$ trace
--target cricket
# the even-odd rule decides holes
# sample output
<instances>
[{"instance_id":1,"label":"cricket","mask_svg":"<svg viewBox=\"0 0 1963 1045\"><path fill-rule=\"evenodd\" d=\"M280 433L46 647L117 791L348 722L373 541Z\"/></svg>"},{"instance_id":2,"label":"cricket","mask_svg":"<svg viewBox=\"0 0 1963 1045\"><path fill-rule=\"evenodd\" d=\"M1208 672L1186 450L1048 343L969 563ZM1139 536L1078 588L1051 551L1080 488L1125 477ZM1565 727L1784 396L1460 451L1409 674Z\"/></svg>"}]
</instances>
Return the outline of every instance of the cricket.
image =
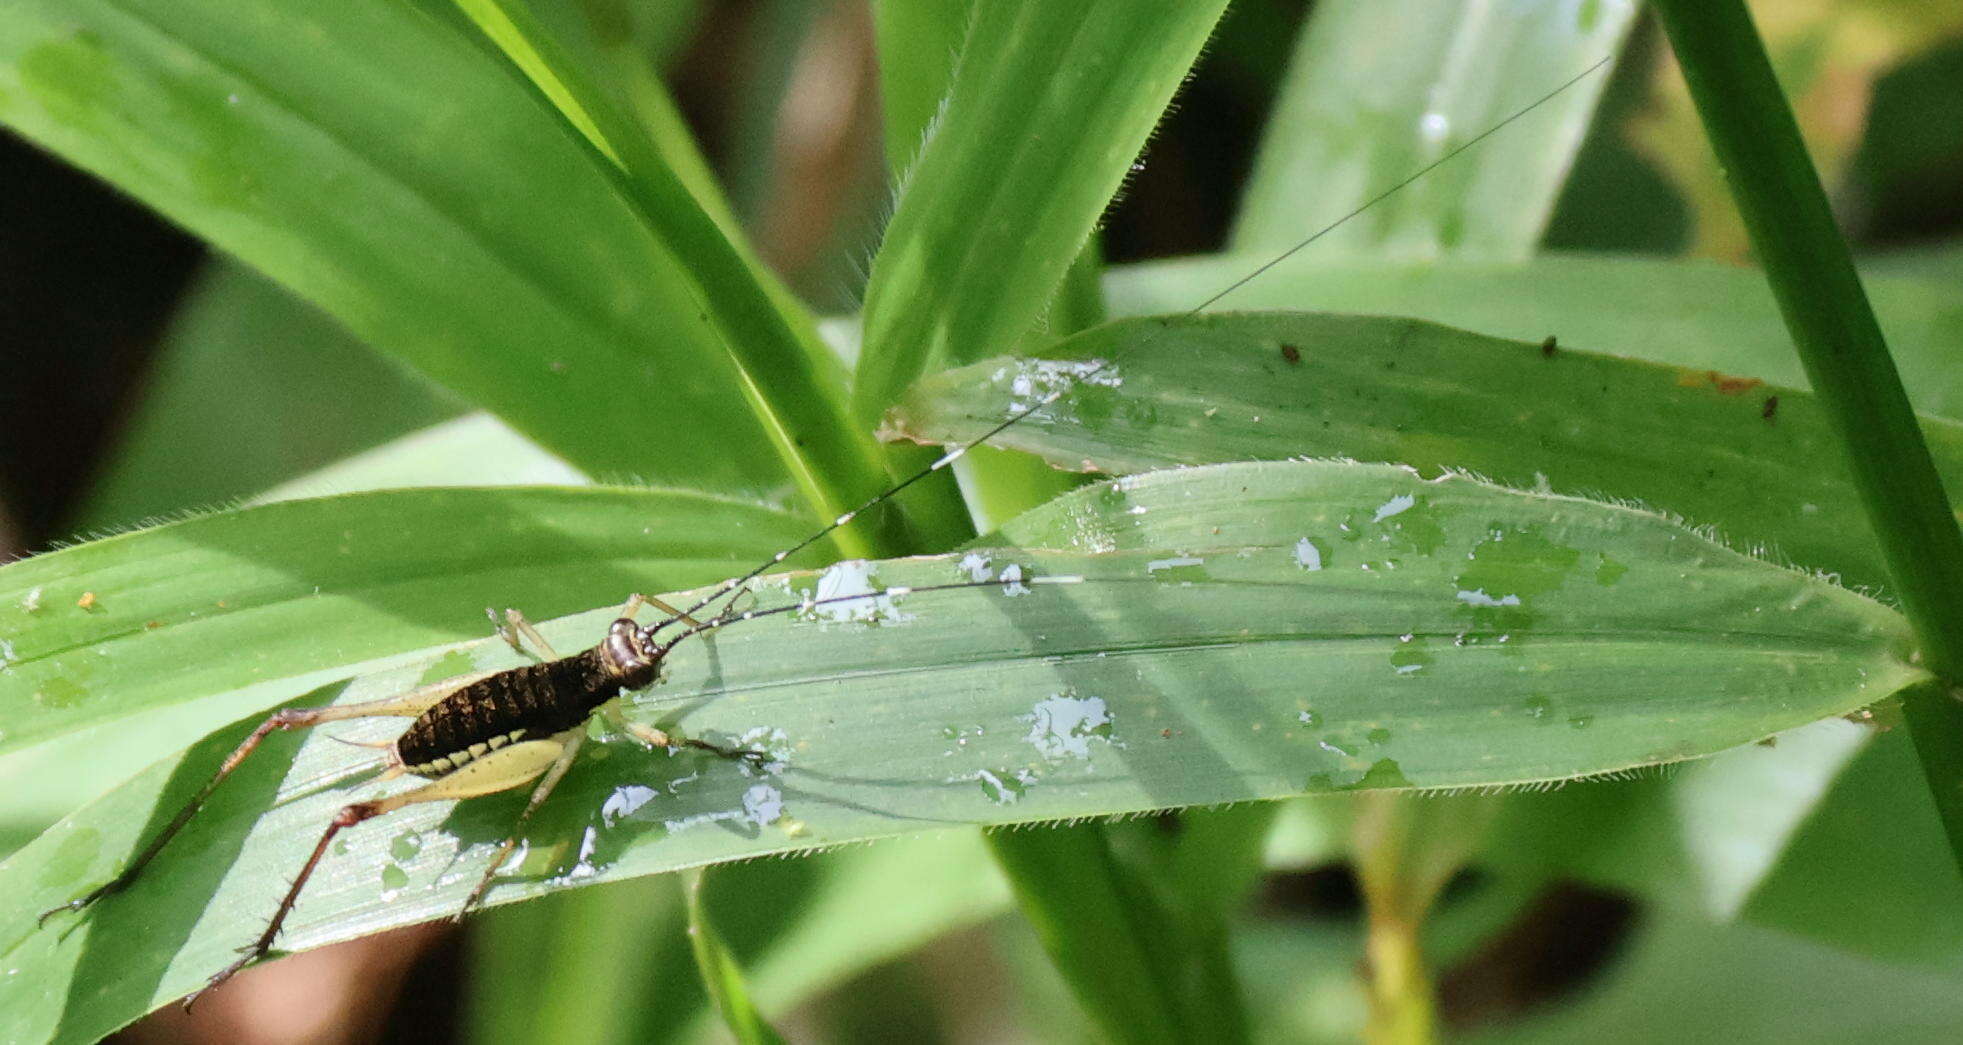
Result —
<instances>
[{"instance_id":1,"label":"cricket","mask_svg":"<svg viewBox=\"0 0 1963 1045\"><path fill-rule=\"evenodd\" d=\"M267 959L310 878L340 832L414 804L465 800L531 786L529 799L456 916L460 919L476 908L519 842L523 828L579 757L594 719L654 750L694 749L737 762L765 759L761 752L690 738L627 719L618 698L659 683L664 659L681 643L744 622L867 597L857 594L756 609L741 608L754 582L770 570L1057 401L1074 387L1069 382L1012 413L976 439L959 445L803 539L717 586L689 606L676 606L642 593L630 596L595 646L562 656L517 609L491 615L496 634L532 663L462 675L382 699L339 706L287 707L273 712L225 758L211 778L114 878L40 915L42 924L109 900L141 877L234 770L271 734L366 718L406 718L412 721L393 741L366 744L381 751L380 780L413 777L420 783L389 796L346 804L325 826L312 852L299 861L289 889L275 901L262 933L242 946L240 956L182 1002L186 1007L248 966ZM1346 212L1185 311L1197 315L1305 248L1605 68L1605 57ZM997 587L1013 581L985 580L887 590L883 594ZM1116 364L1116 355L1074 379L1079 384ZM1034 583L1097 582L1097 578L1020 578ZM664 615L649 625L636 620L647 609Z\"/></svg>"}]
</instances>

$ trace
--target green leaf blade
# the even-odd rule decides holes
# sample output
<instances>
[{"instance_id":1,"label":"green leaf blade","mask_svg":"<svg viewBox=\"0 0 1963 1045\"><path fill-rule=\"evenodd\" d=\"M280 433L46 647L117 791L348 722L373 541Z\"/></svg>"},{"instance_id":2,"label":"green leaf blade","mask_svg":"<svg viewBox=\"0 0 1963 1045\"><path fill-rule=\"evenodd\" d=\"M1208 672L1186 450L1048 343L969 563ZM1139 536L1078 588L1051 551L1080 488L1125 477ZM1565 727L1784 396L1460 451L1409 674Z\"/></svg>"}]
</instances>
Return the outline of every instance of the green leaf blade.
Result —
<instances>
[{"instance_id":1,"label":"green leaf blade","mask_svg":"<svg viewBox=\"0 0 1963 1045\"><path fill-rule=\"evenodd\" d=\"M1705 261L1549 253L1520 264L1452 260L1415 264L1356 259L1337 263L1298 256L1283 262L1223 300L1226 309L1352 312L1424 319L1489 335L1538 343L1551 334L1566 346L1688 367L1712 368L1796 387L1807 386L1762 276L1749 269ZM1866 280L1919 409L1954 416L1963 413L1963 374L1951 361L1963 347L1963 311L1949 285L1940 279L1877 275ZM1181 312L1271 259L1254 254L1228 254L1131 265L1113 269L1106 284L1116 316Z\"/></svg>"},{"instance_id":2,"label":"green leaf blade","mask_svg":"<svg viewBox=\"0 0 1963 1045\"><path fill-rule=\"evenodd\" d=\"M676 649L665 685L632 698L629 715L695 736L770 749L782 765L760 775L701 753L673 757L609 743L575 767L529 829L526 855L492 893L493 903L619 877L956 825L1021 823L1371 787L1468 787L1557 780L1698 756L1866 704L1921 680L1901 618L1853 592L1737 554L1648 512L1364 465L1271 463L1178 470L1088 488L1017 520L987 565L950 556L876 564L877 581L918 587L1018 565L1030 581L1026 595L990 589L893 595L879 622L767 618ZM229 958L336 807L354 797L362 755L324 737L281 736L240 772L175 847L144 882L87 915L71 935L34 930L34 913L107 876L237 740L236 730L213 736L178 763L156 766L0 864L0 954L20 974L0 981L1 1032L45 1038L68 1011L63 1037L94 1037L190 988ZM303 898L285 945L302 948L450 913L523 800L516 794L406 810L348 837ZM417 666L367 676L323 694L351 701L396 692L427 674ZM605 612L545 623L546 635L569 650L594 639ZM490 640L468 653L475 668L516 662L510 651ZM347 739L387 739L398 725L360 721L340 732ZM1318 570L1296 554L1301 540L1329 543ZM809 577L785 579L790 591L812 591ZM1604 584L1603 559L1625 567ZM1084 583L1040 583L1078 573Z\"/></svg>"},{"instance_id":3,"label":"green leaf blade","mask_svg":"<svg viewBox=\"0 0 1963 1045\"><path fill-rule=\"evenodd\" d=\"M1127 0L1097 0L1084 4L993 4L977 7L944 109L912 170L873 267L865 308L865 349L855 394L859 412L873 418L922 370L1000 352L1033 326L1077 255L1225 5L1219 1L1151 4L1149 17Z\"/></svg>"},{"instance_id":4,"label":"green leaf blade","mask_svg":"<svg viewBox=\"0 0 1963 1045\"><path fill-rule=\"evenodd\" d=\"M1463 469L1515 486L1633 499L1720 529L1728 538L1871 587L1887 584L1886 572L1823 415L1809 393L1736 376L1496 339L1416 320L1278 311L1122 321L1059 343L1050 361L995 360L929 377L911 390L888 421L889 428L929 442L958 443L982 433L1038 394L1099 359L1113 361L1098 377L999 437L1000 444L1039 453L1058 467L1125 473L1179 465L1312 456L1400 462L1425 470ZM1928 435L1951 482L1963 483L1963 425L1928 417Z\"/></svg>"},{"instance_id":5,"label":"green leaf blade","mask_svg":"<svg viewBox=\"0 0 1963 1045\"><path fill-rule=\"evenodd\" d=\"M678 576L702 583L741 569L802 537L805 523L787 512L701 494L616 488L535 488L396 491L287 502L201 517L57 551L0 568L0 631L8 651L0 685L0 751L169 704L348 666L373 658L485 634L484 606L519 605L540 616L563 613L637 590L667 589Z\"/></svg>"},{"instance_id":6,"label":"green leaf blade","mask_svg":"<svg viewBox=\"0 0 1963 1045\"><path fill-rule=\"evenodd\" d=\"M1439 5L1428 0L1351 0L1320 6L1299 41L1245 192L1233 236L1234 249L1269 255L1291 248L1305 235L1519 110L1562 81L1615 54L1639 11L1636 4L1615 2L1574 5L1555 2ZM1320 248L1375 255L1433 257L1442 254L1516 260L1532 255L1608 78L1605 72L1573 87L1502 139L1431 174L1323 239Z\"/></svg>"},{"instance_id":7,"label":"green leaf blade","mask_svg":"<svg viewBox=\"0 0 1963 1045\"><path fill-rule=\"evenodd\" d=\"M0 122L117 186L320 306L363 340L503 418L591 475L635 474L714 490L774 488L786 477L761 425L749 412L721 338L700 307L693 280L678 259L650 237L608 177L547 107L451 18L438 18L410 3L331 4L28 0L0 21ZM664 420L658 437L630 438L653 416Z\"/></svg>"}]
</instances>

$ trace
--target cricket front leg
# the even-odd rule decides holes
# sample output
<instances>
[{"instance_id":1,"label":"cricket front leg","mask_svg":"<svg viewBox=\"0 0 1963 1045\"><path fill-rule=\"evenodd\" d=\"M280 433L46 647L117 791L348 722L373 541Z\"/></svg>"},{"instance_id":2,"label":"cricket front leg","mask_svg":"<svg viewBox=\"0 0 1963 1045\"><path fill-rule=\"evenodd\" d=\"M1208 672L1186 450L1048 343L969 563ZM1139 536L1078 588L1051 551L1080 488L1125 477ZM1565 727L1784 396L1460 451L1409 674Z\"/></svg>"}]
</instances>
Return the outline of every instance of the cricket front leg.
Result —
<instances>
[{"instance_id":1,"label":"cricket front leg","mask_svg":"<svg viewBox=\"0 0 1963 1045\"><path fill-rule=\"evenodd\" d=\"M677 751L684 749L702 750L726 759L746 761L759 766L772 760L768 753L749 749L725 747L708 741L677 736L652 726L630 720L623 713L615 701L601 707L599 713L611 729L628 734L649 748Z\"/></svg>"}]
</instances>

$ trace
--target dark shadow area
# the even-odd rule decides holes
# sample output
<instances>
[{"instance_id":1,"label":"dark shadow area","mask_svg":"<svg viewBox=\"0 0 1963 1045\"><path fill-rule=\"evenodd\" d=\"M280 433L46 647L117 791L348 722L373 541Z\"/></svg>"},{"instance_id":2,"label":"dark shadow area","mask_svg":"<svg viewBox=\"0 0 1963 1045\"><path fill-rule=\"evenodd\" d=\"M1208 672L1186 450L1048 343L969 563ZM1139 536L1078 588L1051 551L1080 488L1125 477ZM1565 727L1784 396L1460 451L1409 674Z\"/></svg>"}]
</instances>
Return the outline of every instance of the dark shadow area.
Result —
<instances>
[{"instance_id":1,"label":"dark shadow area","mask_svg":"<svg viewBox=\"0 0 1963 1045\"><path fill-rule=\"evenodd\" d=\"M1268 916L1285 916L1350 922L1363 916L1363 898L1353 868L1347 863L1333 863L1303 871L1270 873L1262 877L1253 905L1256 912Z\"/></svg>"},{"instance_id":2,"label":"dark shadow area","mask_svg":"<svg viewBox=\"0 0 1963 1045\"><path fill-rule=\"evenodd\" d=\"M1640 910L1633 901L1621 895L1570 881L1548 887L1517 920L1473 951L1466 959L1438 975L1438 1009L1443 1025L1455 1033L1495 1024L1576 996L1614 963L1640 924Z\"/></svg>"},{"instance_id":3,"label":"dark shadow area","mask_svg":"<svg viewBox=\"0 0 1963 1045\"><path fill-rule=\"evenodd\" d=\"M1906 60L1875 81L1864 134L1849 168L1842 217L1867 246L1899 247L1938 242L1954 236L1963 222L1963 40L1951 39Z\"/></svg>"},{"instance_id":4,"label":"dark shadow area","mask_svg":"<svg viewBox=\"0 0 1963 1045\"><path fill-rule=\"evenodd\" d=\"M0 500L19 528L8 554L41 547L86 488L96 460L135 393L155 345L205 250L198 242L119 193L6 132L0 137L0 314L0 414Z\"/></svg>"},{"instance_id":5,"label":"dark shadow area","mask_svg":"<svg viewBox=\"0 0 1963 1045\"><path fill-rule=\"evenodd\" d=\"M466 1040L457 1018L461 1009L466 977L470 969L463 932L450 931L442 935L436 943L422 951L402 979L400 993L389 1008L387 1018L376 1040L385 1045L435 1045L442 1042L460 1042Z\"/></svg>"},{"instance_id":6,"label":"dark shadow area","mask_svg":"<svg viewBox=\"0 0 1963 1045\"><path fill-rule=\"evenodd\" d=\"M1205 50L1147 144L1134 172L1104 216L1103 241L1107 262L1117 263L1219 251L1238 209L1240 189L1247 178L1301 26L1311 5L1301 0L1239 0L1228 7Z\"/></svg>"}]
</instances>

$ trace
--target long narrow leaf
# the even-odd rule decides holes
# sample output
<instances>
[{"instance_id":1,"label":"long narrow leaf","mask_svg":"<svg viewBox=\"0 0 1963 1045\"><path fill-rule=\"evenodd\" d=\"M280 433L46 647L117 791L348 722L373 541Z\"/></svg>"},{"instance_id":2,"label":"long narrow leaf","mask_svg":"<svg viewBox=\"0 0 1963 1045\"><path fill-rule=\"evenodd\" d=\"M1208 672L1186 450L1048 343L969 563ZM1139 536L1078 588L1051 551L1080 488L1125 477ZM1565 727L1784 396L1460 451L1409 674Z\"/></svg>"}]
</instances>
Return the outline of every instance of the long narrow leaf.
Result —
<instances>
[{"instance_id":1,"label":"long narrow leaf","mask_svg":"<svg viewBox=\"0 0 1963 1045\"><path fill-rule=\"evenodd\" d=\"M861 414L872 419L919 373L1003 351L1036 322L1210 31L1224 1L1092 0L1082 3L1013 2L977 6L945 105L908 180L872 271L865 309L865 348L855 396Z\"/></svg>"},{"instance_id":2,"label":"long narrow leaf","mask_svg":"<svg viewBox=\"0 0 1963 1045\"><path fill-rule=\"evenodd\" d=\"M689 493L597 487L417 490L288 502L197 518L65 549L0 568L0 751L161 706L281 680L290 684L262 696L269 704L326 681L319 674L387 655L486 634L485 606L517 606L540 618L687 581L706 582L767 556L804 534L802 518L753 504Z\"/></svg>"},{"instance_id":3,"label":"long narrow leaf","mask_svg":"<svg viewBox=\"0 0 1963 1045\"><path fill-rule=\"evenodd\" d=\"M776 488L787 476L762 425L749 412L723 338L699 304L695 275L647 231L607 173L538 98L456 20L395 0L19 0L0 19L0 122L122 189L323 308L359 337L509 422L590 474L641 476L711 490Z\"/></svg>"},{"instance_id":4,"label":"long narrow leaf","mask_svg":"<svg viewBox=\"0 0 1963 1045\"><path fill-rule=\"evenodd\" d=\"M1233 239L1236 250L1272 255L1520 108L1566 78L1615 53L1639 9L1627 0L1577 4L1551 0L1495 4L1456 0L1342 0L1317 5L1310 28L1301 36L1243 200ZM1519 260L1532 254L1608 77L1604 74L1575 85L1502 141L1457 160L1330 235L1318 248L1407 257L1460 256Z\"/></svg>"},{"instance_id":5,"label":"long narrow leaf","mask_svg":"<svg viewBox=\"0 0 1963 1045\"><path fill-rule=\"evenodd\" d=\"M1946 682L1922 690L1904 703L1906 719L1959 865L1963 868L1963 711L1949 689L1963 674L1963 533L1876 318L1750 15L1738 0L1694 4L1667 0L1657 7L1712 145L1729 173L1727 179L1803 365L1845 453L1848 467L1906 613L1919 632L1931 666Z\"/></svg>"},{"instance_id":6,"label":"long narrow leaf","mask_svg":"<svg viewBox=\"0 0 1963 1045\"><path fill-rule=\"evenodd\" d=\"M1922 680L1898 615L1821 579L1744 557L1651 513L1377 466L1277 463L1189 469L1091 487L1017 521L994 552L872 566L879 583L919 586L1017 567L1026 586L890 596L818 619L766 618L676 650L666 685L636 698L630 714L715 740L754 745L777 756L767 769L602 744L569 775L529 831L529 851L491 898L497 902L616 877L961 824L1014 823L1372 787L1466 787L1566 778L1698 756L1872 702ZM362 754L325 737L279 736L233 780L145 881L84 915L71 931L34 929L34 914L102 879L204 779L238 734L234 728L103 798L0 865L0 1021L4 1037L91 1039L194 986L250 934L334 808L351 798ZM417 806L351 835L318 873L284 943L304 948L450 912L523 798L509 795L455 806ZM320 695L349 701L396 691L429 673L414 666L330 687ZM547 636L569 649L599 633L603 612L546 624ZM456 659L455 670L515 662L503 645L489 640ZM388 723L354 723L340 734L358 740L393 735ZM828 591L863 574L841 567Z\"/></svg>"},{"instance_id":7,"label":"long narrow leaf","mask_svg":"<svg viewBox=\"0 0 1963 1045\"><path fill-rule=\"evenodd\" d=\"M523 0L454 0L590 146L593 161L616 185L644 228L676 261L702 316L713 324L725 357L718 373L734 372L730 398L746 404L760 419L775 454L818 518L832 518L874 494L886 484L876 447L867 435L846 420L843 368L817 337L813 320L764 275L761 264L695 196L666 158L548 31ZM881 550L880 542L865 543L854 531L843 531L839 539L857 551Z\"/></svg>"},{"instance_id":8,"label":"long narrow leaf","mask_svg":"<svg viewBox=\"0 0 1963 1045\"><path fill-rule=\"evenodd\" d=\"M1819 405L1809 393L1748 378L1491 338L1413 320L1311 313L1222 313L1177 320L1141 319L1111 324L1059 344L1053 360L996 360L936 375L918 384L889 419L889 428L935 443L957 443L979 435L1094 360L1113 360L1112 367L1001 437L1000 444L1037 452L1061 467L1123 474L1174 465L1315 456L1398 462L1426 469L1463 468L1509 484L1638 499L1809 567L1840 572L1850 584L1886 585L1888 574ZM1926 429L1946 477L1963 487L1963 424L1930 417Z\"/></svg>"},{"instance_id":9,"label":"long narrow leaf","mask_svg":"<svg viewBox=\"0 0 1963 1045\"><path fill-rule=\"evenodd\" d=\"M1807 385L1762 276L1749 269L1695 260L1553 254L1520 264L1443 261L1432 264L1289 259L1222 301L1221 308L1368 313L1425 319L1500 337L1536 342L1553 335L1561 345L1738 375L1796 387ZM1894 276L1866 280L1918 410L1963 416L1963 370L1952 363L1963 350L1963 306L1950 283L1938 279ZM1112 270L1107 285L1115 315L1179 312L1268 259L1247 253L1125 266Z\"/></svg>"}]
</instances>

